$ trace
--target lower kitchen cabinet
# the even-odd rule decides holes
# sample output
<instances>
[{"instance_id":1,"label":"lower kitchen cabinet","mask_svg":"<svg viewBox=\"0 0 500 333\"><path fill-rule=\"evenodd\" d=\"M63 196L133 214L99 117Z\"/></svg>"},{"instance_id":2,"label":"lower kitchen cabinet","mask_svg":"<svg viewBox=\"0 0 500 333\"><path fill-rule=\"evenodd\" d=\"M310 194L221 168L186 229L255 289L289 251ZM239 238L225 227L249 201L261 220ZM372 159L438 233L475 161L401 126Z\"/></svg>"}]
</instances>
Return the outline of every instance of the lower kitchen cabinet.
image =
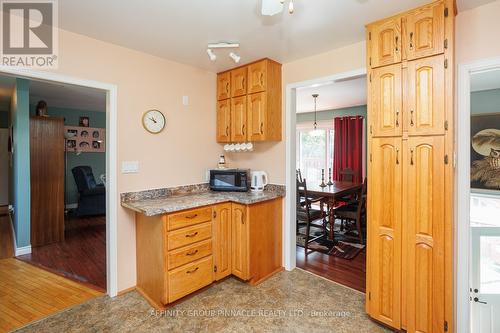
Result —
<instances>
[{"instance_id":1,"label":"lower kitchen cabinet","mask_svg":"<svg viewBox=\"0 0 500 333\"><path fill-rule=\"evenodd\" d=\"M140 293L156 308L163 308L175 301L228 276L233 275L253 285L261 282L282 269L282 199L278 198L250 205L245 205L231 202L196 208L168 214L149 217L138 213L136 217L137 288Z\"/></svg>"}]
</instances>

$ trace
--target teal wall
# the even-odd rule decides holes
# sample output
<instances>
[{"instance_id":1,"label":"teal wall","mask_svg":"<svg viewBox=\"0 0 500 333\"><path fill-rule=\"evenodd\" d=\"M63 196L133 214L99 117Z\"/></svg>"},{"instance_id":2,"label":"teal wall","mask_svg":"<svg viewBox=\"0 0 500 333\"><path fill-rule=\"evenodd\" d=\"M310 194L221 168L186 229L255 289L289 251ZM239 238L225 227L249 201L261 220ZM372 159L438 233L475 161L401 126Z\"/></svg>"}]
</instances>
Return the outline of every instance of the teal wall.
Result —
<instances>
[{"instance_id":1,"label":"teal wall","mask_svg":"<svg viewBox=\"0 0 500 333\"><path fill-rule=\"evenodd\" d=\"M9 126L9 112L0 111L0 128L8 128Z\"/></svg>"},{"instance_id":2,"label":"teal wall","mask_svg":"<svg viewBox=\"0 0 500 333\"><path fill-rule=\"evenodd\" d=\"M500 113L500 89L494 89L492 90L488 90L475 92L471 93L471 114L479 114Z\"/></svg>"},{"instance_id":3,"label":"teal wall","mask_svg":"<svg viewBox=\"0 0 500 333\"><path fill-rule=\"evenodd\" d=\"M29 81L24 79L16 79L16 84L11 104L11 119L14 130L13 139L13 149L14 147L12 178L13 183L12 192L12 196L14 208L14 225L17 247L24 247L30 245L30 149L29 145L30 141L29 132Z\"/></svg>"},{"instance_id":4,"label":"teal wall","mask_svg":"<svg viewBox=\"0 0 500 333\"><path fill-rule=\"evenodd\" d=\"M73 167L84 165L89 165L92 169L97 182L100 183L99 175L105 174L106 170L105 153L88 152L84 152L78 155L74 152L67 152L67 172L66 177L67 181L66 188L66 196L67 204L76 204L78 201L78 193L75 181L71 171ZM79 126L79 117L84 116L89 117L90 123L90 127L102 128L106 128L106 112L92 111L75 109L52 107L49 104L48 109L49 116L60 117L65 118L65 125L70 126ZM31 100L30 112L33 116L35 113L37 100Z\"/></svg>"}]
</instances>

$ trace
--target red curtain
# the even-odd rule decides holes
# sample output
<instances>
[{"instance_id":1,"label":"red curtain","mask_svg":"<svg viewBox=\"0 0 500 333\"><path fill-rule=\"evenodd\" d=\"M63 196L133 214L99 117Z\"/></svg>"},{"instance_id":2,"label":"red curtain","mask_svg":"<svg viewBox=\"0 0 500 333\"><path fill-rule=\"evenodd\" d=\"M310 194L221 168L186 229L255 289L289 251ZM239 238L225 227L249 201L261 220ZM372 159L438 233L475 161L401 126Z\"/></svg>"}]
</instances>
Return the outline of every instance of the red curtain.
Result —
<instances>
[{"instance_id":1,"label":"red curtain","mask_svg":"<svg viewBox=\"0 0 500 333\"><path fill-rule=\"evenodd\" d=\"M338 117L334 119L334 135L333 180L341 180L340 172L344 169L349 168L354 171L354 182L362 182L362 152L363 130L363 119L360 115L355 117Z\"/></svg>"}]
</instances>

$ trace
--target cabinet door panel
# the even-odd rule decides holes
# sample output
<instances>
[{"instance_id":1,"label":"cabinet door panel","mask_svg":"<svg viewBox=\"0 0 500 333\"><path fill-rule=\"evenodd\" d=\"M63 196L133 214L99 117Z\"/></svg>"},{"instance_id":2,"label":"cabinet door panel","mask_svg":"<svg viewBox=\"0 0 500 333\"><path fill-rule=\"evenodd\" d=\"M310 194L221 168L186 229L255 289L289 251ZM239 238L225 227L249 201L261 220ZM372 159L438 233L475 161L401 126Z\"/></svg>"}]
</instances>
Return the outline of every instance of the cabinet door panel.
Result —
<instances>
[{"instance_id":1,"label":"cabinet door panel","mask_svg":"<svg viewBox=\"0 0 500 333\"><path fill-rule=\"evenodd\" d=\"M230 82L231 74L230 72L225 72L217 75L217 100L222 100L230 98L231 96Z\"/></svg>"},{"instance_id":2,"label":"cabinet door panel","mask_svg":"<svg viewBox=\"0 0 500 333\"><path fill-rule=\"evenodd\" d=\"M247 96L240 96L242 97L231 98L231 128L230 132L231 136L231 141L236 142L242 142L247 140L247 134L246 136L247 126L247 102L246 104Z\"/></svg>"},{"instance_id":3,"label":"cabinet door panel","mask_svg":"<svg viewBox=\"0 0 500 333\"><path fill-rule=\"evenodd\" d=\"M247 96L248 102L247 108L248 124L248 141L262 141L266 139L266 133L267 123L266 119L267 115L267 101L265 91L260 93L252 94Z\"/></svg>"},{"instance_id":4,"label":"cabinet door panel","mask_svg":"<svg viewBox=\"0 0 500 333\"><path fill-rule=\"evenodd\" d=\"M376 23L368 27L370 52L370 64L372 68L389 65L401 62L401 17L393 18Z\"/></svg>"},{"instance_id":5,"label":"cabinet door panel","mask_svg":"<svg viewBox=\"0 0 500 333\"><path fill-rule=\"evenodd\" d=\"M367 273L369 281L368 302L367 310L372 317L396 329L400 329L401 311L401 253L402 173L401 138L373 138L371 144L371 161L369 167L369 175L368 198L369 202L368 219L368 252Z\"/></svg>"},{"instance_id":6,"label":"cabinet door panel","mask_svg":"<svg viewBox=\"0 0 500 333\"><path fill-rule=\"evenodd\" d=\"M267 87L267 66L268 60L263 60L252 64L248 65L248 94L266 91Z\"/></svg>"},{"instance_id":7,"label":"cabinet door panel","mask_svg":"<svg viewBox=\"0 0 500 333\"><path fill-rule=\"evenodd\" d=\"M231 207L231 203L216 205L214 209L215 214L214 227L214 251L215 279L219 280L231 274Z\"/></svg>"},{"instance_id":8,"label":"cabinet door panel","mask_svg":"<svg viewBox=\"0 0 500 333\"><path fill-rule=\"evenodd\" d=\"M408 225L407 229L408 235L408 254L407 323L409 332L443 332L444 314L444 286L445 276L444 267L445 263L444 256L444 197L445 189L444 136L429 136L431 137L410 138L408 144L409 156L406 162L406 170L408 170Z\"/></svg>"},{"instance_id":9,"label":"cabinet door panel","mask_svg":"<svg viewBox=\"0 0 500 333\"><path fill-rule=\"evenodd\" d=\"M408 131L409 135L435 135L444 134L445 106L444 55L411 61L408 64L408 118Z\"/></svg>"},{"instance_id":10,"label":"cabinet door panel","mask_svg":"<svg viewBox=\"0 0 500 333\"><path fill-rule=\"evenodd\" d=\"M231 97L235 97L242 96L246 94L247 94L247 67L240 67L242 68L238 68L231 71Z\"/></svg>"},{"instance_id":11,"label":"cabinet door panel","mask_svg":"<svg viewBox=\"0 0 500 333\"><path fill-rule=\"evenodd\" d=\"M230 142L231 138L230 134L231 130L230 125L231 127L231 101L228 99L221 101L217 102L217 142Z\"/></svg>"},{"instance_id":12,"label":"cabinet door panel","mask_svg":"<svg viewBox=\"0 0 500 333\"><path fill-rule=\"evenodd\" d=\"M395 65L378 68L373 70L371 80L371 104L369 113L370 129L371 135L376 136L398 136L402 135L401 117L402 99L402 71L400 63Z\"/></svg>"},{"instance_id":13,"label":"cabinet door panel","mask_svg":"<svg viewBox=\"0 0 500 333\"><path fill-rule=\"evenodd\" d=\"M249 280L249 227L246 214L246 206L238 204L232 204L232 220L231 233L232 235L231 240L232 244L231 248L232 270L232 274L244 280Z\"/></svg>"},{"instance_id":14,"label":"cabinet door panel","mask_svg":"<svg viewBox=\"0 0 500 333\"><path fill-rule=\"evenodd\" d=\"M412 60L434 55L439 54L444 52L444 3L440 2L415 10L406 16L406 25L407 59Z\"/></svg>"}]
</instances>

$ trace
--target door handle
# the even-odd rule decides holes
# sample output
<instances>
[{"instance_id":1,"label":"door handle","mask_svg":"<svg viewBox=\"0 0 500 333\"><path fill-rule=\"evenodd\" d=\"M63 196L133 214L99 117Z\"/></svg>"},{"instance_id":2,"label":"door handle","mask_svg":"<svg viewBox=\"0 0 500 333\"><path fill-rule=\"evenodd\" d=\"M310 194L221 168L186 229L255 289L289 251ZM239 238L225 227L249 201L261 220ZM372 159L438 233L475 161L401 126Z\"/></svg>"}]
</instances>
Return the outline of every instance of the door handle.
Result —
<instances>
[{"instance_id":1,"label":"door handle","mask_svg":"<svg viewBox=\"0 0 500 333\"><path fill-rule=\"evenodd\" d=\"M474 302L483 304L487 304L487 302L481 301L480 301L478 297L475 297L473 298Z\"/></svg>"}]
</instances>

